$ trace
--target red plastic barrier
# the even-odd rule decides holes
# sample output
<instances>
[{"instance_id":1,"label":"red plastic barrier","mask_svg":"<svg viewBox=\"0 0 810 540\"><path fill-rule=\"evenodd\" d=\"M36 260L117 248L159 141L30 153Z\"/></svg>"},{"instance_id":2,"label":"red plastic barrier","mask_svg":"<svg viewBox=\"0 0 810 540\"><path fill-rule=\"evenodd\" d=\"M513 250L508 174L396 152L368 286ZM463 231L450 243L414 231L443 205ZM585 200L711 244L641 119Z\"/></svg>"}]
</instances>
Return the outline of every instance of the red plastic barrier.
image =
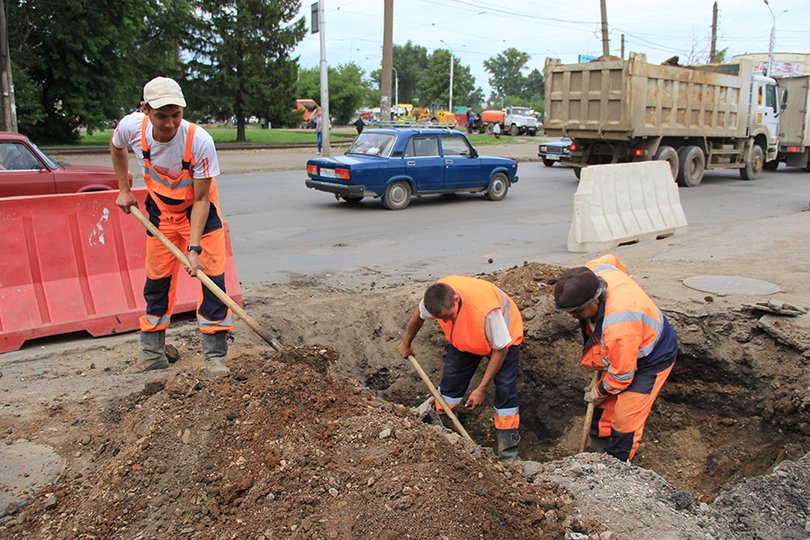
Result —
<instances>
[{"instance_id":1,"label":"red plastic barrier","mask_svg":"<svg viewBox=\"0 0 810 540\"><path fill-rule=\"evenodd\" d=\"M138 319L145 309L144 299L146 230L134 217L126 215L115 205L117 190L93 193L0 199L0 346L0 353L19 349L27 339L85 330L95 337L138 329ZM181 270L174 313L194 311L202 284ZM227 256L226 271L226 290L237 303L242 303L241 291L232 253L229 231L225 223ZM142 209L147 189L133 189Z\"/></svg>"}]
</instances>

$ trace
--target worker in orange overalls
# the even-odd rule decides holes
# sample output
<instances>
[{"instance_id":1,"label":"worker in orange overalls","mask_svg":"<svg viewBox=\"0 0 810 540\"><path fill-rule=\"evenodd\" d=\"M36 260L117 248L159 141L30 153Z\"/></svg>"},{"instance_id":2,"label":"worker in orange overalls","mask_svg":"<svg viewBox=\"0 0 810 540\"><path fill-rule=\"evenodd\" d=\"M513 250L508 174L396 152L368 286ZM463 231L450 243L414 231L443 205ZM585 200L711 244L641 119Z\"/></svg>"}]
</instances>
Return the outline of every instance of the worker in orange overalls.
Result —
<instances>
[{"instance_id":1,"label":"worker in orange overalls","mask_svg":"<svg viewBox=\"0 0 810 540\"><path fill-rule=\"evenodd\" d=\"M675 363L677 355L677 336L667 319L634 280L625 273L626 267L619 258L613 255L606 255L563 273L554 288L555 304L561 310L568 312L579 321L585 343L581 359L582 366L602 373L597 385L585 388L585 401L596 405L590 431L591 443L594 450L603 451L621 460L631 460L635 454L652 406Z\"/></svg>"},{"instance_id":2,"label":"worker in orange overalls","mask_svg":"<svg viewBox=\"0 0 810 540\"><path fill-rule=\"evenodd\" d=\"M447 276L428 288L422 300L410 319L404 336L397 350L404 359L413 354L412 341L423 325L425 320L436 319L449 342L444 364L443 374L438 391L451 409L455 409L462 401L482 357L489 356L489 362L480 383L471 393L465 405L473 408L482 404L489 384L495 382L494 419L500 461L513 461L518 459L519 426L520 422L517 382L520 360L520 345L523 339L523 321L517 306L511 298L492 283L479 279L461 276ZM436 408L444 425L450 427L449 419L437 401Z\"/></svg>"},{"instance_id":3,"label":"worker in orange overalls","mask_svg":"<svg viewBox=\"0 0 810 540\"><path fill-rule=\"evenodd\" d=\"M224 291L226 254L223 221L219 207L215 177L220 173L216 150L212 137L203 129L183 119L183 112L186 102L179 84L170 78L158 77L149 81L144 87L141 111L130 113L119 122L111 139L110 151L120 190L116 203L126 214L137 204L128 184L128 147L132 148L142 168L148 193L145 202L145 209L151 222L179 248L187 250L189 265L186 269L192 277L201 269ZM169 324L175 301L175 291L180 263L158 239L147 233L145 298L147 311L140 319L142 352L140 361L126 370L131 373L167 368L169 364L165 352L165 331ZM203 345L209 376L216 377L230 372L223 362L228 352L227 335L233 328L232 314L225 304L206 288L202 288L197 309L197 318L203 339Z\"/></svg>"}]
</instances>

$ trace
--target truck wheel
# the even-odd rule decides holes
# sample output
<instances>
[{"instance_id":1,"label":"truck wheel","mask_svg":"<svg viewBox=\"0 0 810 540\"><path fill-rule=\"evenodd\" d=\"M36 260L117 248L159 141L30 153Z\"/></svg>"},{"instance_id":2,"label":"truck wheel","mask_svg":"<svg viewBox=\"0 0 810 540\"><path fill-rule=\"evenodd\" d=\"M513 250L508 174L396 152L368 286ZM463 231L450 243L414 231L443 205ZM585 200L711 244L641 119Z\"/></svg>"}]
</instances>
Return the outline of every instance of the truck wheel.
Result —
<instances>
[{"instance_id":1,"label":"truck wheel","mask_svg":"<svg viewBox=\"0 0 810 540\"><path fill-rule=\"evenodd\" d=\"M513 136L517 136L518 135L520 130L519 129L515 124L512 124L510 127L509 131L509 135Z\"/></svg>"},{"instance_id":2,"label":"truck wheel","mask_svg":"<svg viewBox=\"0 0 810 540\"><path fill-rule=\"evenodd\" d=\"M542 160L543 164L547 167L553 167L555 163L555 161L550 159L544 158L542 158Z\"/></svg>"},{"instance_id":3,"label":"truck wheel","mask_svg":"<svg viewBox=\"0 0 810 540\"><path fill-rule=\"evenodd\" d=\"M382 199L383 204L387 209L394 210L400 210L406 208L409 204L411 197L411 189L409 184L405 181L394 181L386 189Z\"/></svg>"},{"instance_id":4,"label":"truck wheel","mask_svg":"<svg viewBox=\"0 0 810 540\"><path fill-rule=\"evenodd\" d=\"M664 145L659 147L654 157L654 160L667 161L671 169L673 180L677 179L679 168L679 159L678 152L673 147Z\"/></svg>"},{"instance_id":5,"label":"truck wheel","mask_svg":"<svg viewBox=\"0 0 810 540\"><path fill-rule=\"evenodd\" d=\"M764 161L764 153L762 149L759 145L754 145L751 151L751 158L745 166L739 170L741 178L745 180L752 180L758 177L763 169Z\"/></svg>"},{"instance_id":6,"label":"truck wheel","mask_svg":"<svg viewBox=\"0 0 810 540\"><path fill-rule=\"evenodd\" d=\"M492 201L498 201L502 200L506 197L509 187L509 182L507 176L502 173L496 173L492 178L485 194L486 198Z\"/></svg>"},{"instance_id":7,"label":"truck wheel","mask_svg":"<svg viewBox=\"0 0 810 540\"><path fill-rule=\"evenodd\" d=\"M678 153L679 163L679 167L677 179L678 184L684 187L694 187L700 184L703 178L705 170L705 156L702 150L696 146L687 146L680 149Z\"/></svg>"}]
</instances>

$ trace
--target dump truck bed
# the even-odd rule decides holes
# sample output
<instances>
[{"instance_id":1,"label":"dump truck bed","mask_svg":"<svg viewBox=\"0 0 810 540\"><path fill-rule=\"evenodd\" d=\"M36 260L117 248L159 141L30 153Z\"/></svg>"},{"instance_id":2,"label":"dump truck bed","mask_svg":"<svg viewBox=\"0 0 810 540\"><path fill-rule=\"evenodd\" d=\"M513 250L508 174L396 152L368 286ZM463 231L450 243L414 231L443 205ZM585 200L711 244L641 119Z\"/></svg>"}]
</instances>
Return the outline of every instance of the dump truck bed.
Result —
<instances>
[{"instance_id":1,"label":"dump truck bed","mask_svg":"<svg viewBox=\"0 0 810 540\"><path fill-rule=\"evenodd\" d=\"M804 147L810 145L810 134L808 128L808 122L810 122L810 108L808 104L810 81L810 75L778 78L778 86L788 90L788 102L787 107L780 116L780 131L779 142L780 146L797 146Z\"/></svg>"},{"instance_id":2,"label":"dump truck bed","mask_svg":"<svg viewBox=\"0 0 810 540\"><path fill-rule=\"evenodd\" d=\"M744 137L747 133L752 65L748 63L685 67L648 64L644 54L631 54L630 60L611 59L580 64L562 64L550 58L546 63L546 113L545 132L551 136L613 140L627 140L637 137L661 136L704 137Z\"/></svg>"}]
</instances>

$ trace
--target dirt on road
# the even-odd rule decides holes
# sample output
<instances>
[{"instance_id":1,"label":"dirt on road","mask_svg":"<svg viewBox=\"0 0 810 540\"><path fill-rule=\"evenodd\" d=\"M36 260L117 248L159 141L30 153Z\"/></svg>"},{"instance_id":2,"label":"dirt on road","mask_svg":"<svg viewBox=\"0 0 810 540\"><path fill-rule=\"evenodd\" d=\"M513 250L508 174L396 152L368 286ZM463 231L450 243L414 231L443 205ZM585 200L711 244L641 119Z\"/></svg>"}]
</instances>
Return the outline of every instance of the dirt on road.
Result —
<instances>
[{"instance_id":1,"label":"dirt on road","mask_svg":"<svg viewBox=\"0 0 810 540\"><path fill-rule=\"evenodd\" d=\"M614 250L671 321L679 336L680 357L650 416L639 451L632 465L596 453L575 455L585 411L581 389L590 376L577 363L581 344L576 323L554 309L551 291L563 268L534 262L479 274L496 282L517 301L526 322L520 382L523 462L501 465L495 459L490 391L486 407L459 413L474 443L431 423L421 407L430 395L410 365L395 352L408 318L428 283L409 283L370 272L346 285L341 276L320 276L243 291L247 311L289 347L277 355L243 324L238 322L227 363L232 374L214 381L205 378L196 323L186 317L174 320L168 338L182 357L165 372L142 375L122 374L138 352L137 333L99 339L41 340L0 358L0 452L33 446L52 449L63 467L51 478L17 493L0 512L0 538L504 538L725 538L808 538L810 527L810 316L769 313L773 305L810 306L806 283L810 251L794 249L806 243L810 215L797 203L795 212L724 230L691 231L686 235ZM686 288L681 280L699 274L739 274L776 283L782 292L766 297L715 294ZM441 377L444 336L432 323L420 333L414 345L419 362L434 382ZM572 256L571 266L586 261Z\"/></svg>"}]
</instances>

